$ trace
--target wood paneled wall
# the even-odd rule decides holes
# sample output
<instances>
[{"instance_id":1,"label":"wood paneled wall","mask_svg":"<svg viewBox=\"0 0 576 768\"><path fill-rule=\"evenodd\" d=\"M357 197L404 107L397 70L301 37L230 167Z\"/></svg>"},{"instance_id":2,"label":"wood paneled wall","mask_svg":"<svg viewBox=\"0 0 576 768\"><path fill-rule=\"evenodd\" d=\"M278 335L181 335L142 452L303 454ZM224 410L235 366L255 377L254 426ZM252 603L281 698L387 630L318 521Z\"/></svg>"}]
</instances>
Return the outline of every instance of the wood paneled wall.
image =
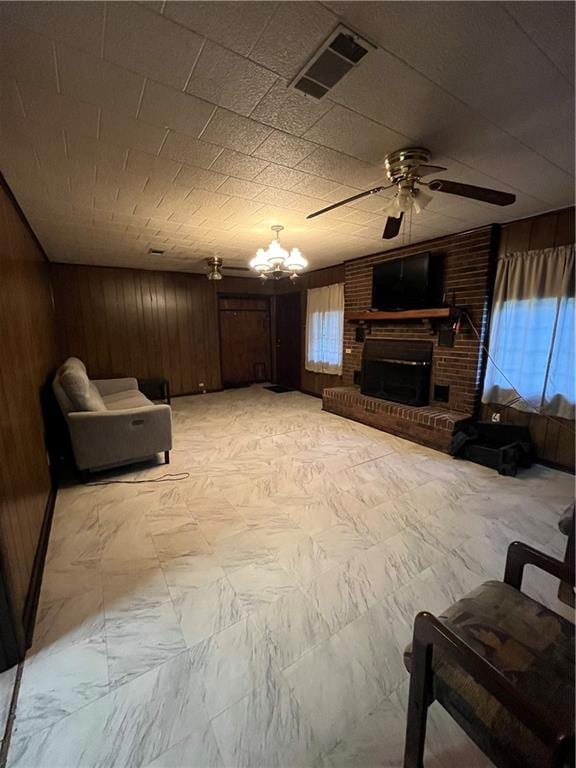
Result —
<instances>
[{"instance_id":1,"label":"wood paneled wall","mask_svg":"<svg viewBox=\"0 0 576 768\"><path fill-rule=\"evenodd\" d=\"M172 394L180 395L221 388L216 286L202 275L180 273L53 264L52 273L56 305L60 358L74 355L85 361L90 377L101 378L129 375L139 378L163 376L169 380Z\"/></svg>"},{"instance_id":2,"label":"wood paneled wall","mask_svg":"<svg viewBox=\"0 0 576 768\"><path fill-rule=\"evenodd\" d=\"M57 361L54 314L48 262L0 175L0 435L2 459L0 463L0 552L3 570L20 644L24 642L24 615L41 532L51 488L51 479L45 445L41 395L45 384Z\"/></svg>"},{"instance_id":3,"label":"wood paneled wall","mask_svg":"<svg viewBox=\"0 0 576 768\"><path fill-rule=\"evenodd\" d=\"M574 422L561 419L552 419L536 414L530 414L510 408L502 409L502 406L483 404L481 417L489 419L494 412L501 412L501 419L509 422L529 426L538 459L555 466L574 472L575 460L575 445ZM570 208L559 211L525 219L503 225L500 240L499 255L530 250L570 244L575 242L575 208Z\"/></svg>"}]
</instances>

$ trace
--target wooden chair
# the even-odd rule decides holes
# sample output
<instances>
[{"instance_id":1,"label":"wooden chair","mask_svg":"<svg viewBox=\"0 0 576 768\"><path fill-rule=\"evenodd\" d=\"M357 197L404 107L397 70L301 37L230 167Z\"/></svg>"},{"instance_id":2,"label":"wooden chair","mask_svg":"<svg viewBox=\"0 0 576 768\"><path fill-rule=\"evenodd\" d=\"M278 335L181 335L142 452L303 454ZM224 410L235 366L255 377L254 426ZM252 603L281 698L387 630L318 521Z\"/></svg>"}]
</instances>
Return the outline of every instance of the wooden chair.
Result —
<instances>
[{"instance_id":1,"label":"wooden chair","mask_svg":"<svg viewBox=\"0 0 576 768\"><path fill-rule=\"evenodd\" d=\"M508 548L504 582L489 581L464 597L438 618L426 612L416 615L412 644L405 652L405 663L411 674L404 762L404 768L422 768L428 707L435 699L443 706L498 768L566 768L574 766L574 624L523 594L520 590L524 566L533 565L574 586L574 566L557 560L525 544L514 542Z\"/></svg>"}]
</instances>

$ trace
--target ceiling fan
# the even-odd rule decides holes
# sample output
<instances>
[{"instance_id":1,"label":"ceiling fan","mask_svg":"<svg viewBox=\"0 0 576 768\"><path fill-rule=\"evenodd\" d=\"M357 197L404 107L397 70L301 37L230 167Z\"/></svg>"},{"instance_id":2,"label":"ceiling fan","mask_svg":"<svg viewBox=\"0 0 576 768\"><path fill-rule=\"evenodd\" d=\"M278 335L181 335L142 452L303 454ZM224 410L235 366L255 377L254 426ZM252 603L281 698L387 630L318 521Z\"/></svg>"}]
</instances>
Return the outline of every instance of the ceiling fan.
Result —
<instances>
[{"instance_id":1,"label":"ceiling fan","mask_svg":"<svg viewBox=\"0 0 576 768\"><path fill-rule=\"evenodd\" d=\"M417 187L423 186L434 192L441 192L480 201L499 206L506 206L514 203L516 198L514 194L443 179L434 179L428 182L421 180L425 177L447 170L441 166L429 165L430 151L424 148L411 147L398 150L387 155L385 159L386 176L391 183L386 186L379 186L330 205L310 214L305 218L310 219L357 200L396 187L397 191L386 211L387 218L383 234L383 239L392 239L399 233L404 213L414 210L418 214L433 198Z\"/></svg>"}]
</instances>

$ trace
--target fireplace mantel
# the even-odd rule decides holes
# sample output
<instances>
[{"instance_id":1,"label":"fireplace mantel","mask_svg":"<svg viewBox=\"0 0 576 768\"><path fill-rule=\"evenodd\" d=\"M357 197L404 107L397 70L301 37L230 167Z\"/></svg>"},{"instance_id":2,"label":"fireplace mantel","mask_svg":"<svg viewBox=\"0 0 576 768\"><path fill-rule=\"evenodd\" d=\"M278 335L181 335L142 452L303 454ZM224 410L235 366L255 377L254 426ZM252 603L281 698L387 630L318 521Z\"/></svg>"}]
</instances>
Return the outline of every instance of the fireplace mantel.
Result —
<instances>
[{"instance_id":1,"label":"fireplace mantel","mask_svg":"<svg viewBox=\"0 0 576 768\"><path fill-rule=\"evenodd\" d=\"M441 308L420 309L389 311L349 311L345 312L345 320L354 322L395 321L419 319L423 320L428 319L445 319L456 320L463 311L456 307L443 307Z\"/></svg>"}]
</instances>

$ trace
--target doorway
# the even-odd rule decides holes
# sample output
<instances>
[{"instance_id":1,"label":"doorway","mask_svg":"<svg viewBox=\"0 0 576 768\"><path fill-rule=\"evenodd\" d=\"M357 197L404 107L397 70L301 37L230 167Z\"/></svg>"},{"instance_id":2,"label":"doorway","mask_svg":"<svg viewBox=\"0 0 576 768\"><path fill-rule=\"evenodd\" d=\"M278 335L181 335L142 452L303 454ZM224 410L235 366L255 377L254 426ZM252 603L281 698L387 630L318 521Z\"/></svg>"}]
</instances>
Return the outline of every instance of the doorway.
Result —
<instances>
[{"instance_id":1,"label":"doorway","mask_svg":"<svg viewBox=\"0 0 576 768\"><path fill-rule=\"evenodd\" d=\"M272 377L271 352L270 303L269 297L256 298L244 297L221 297L219 299L219 318L222 382L224 388L242 386L257 382L271 381Z\"/></svg>"},{"instance_id":2,"label":"doorway","mask_svg":"<svg viewBox=\"0 0 576 768\"><path fill-rule=\"evenodd\" d=\"M301 296L299 292L276 295L276 357L277 379L278 385L293 389L300 389L300 382L302 329L301 324Z\"/></svg>"}]
</instances>

